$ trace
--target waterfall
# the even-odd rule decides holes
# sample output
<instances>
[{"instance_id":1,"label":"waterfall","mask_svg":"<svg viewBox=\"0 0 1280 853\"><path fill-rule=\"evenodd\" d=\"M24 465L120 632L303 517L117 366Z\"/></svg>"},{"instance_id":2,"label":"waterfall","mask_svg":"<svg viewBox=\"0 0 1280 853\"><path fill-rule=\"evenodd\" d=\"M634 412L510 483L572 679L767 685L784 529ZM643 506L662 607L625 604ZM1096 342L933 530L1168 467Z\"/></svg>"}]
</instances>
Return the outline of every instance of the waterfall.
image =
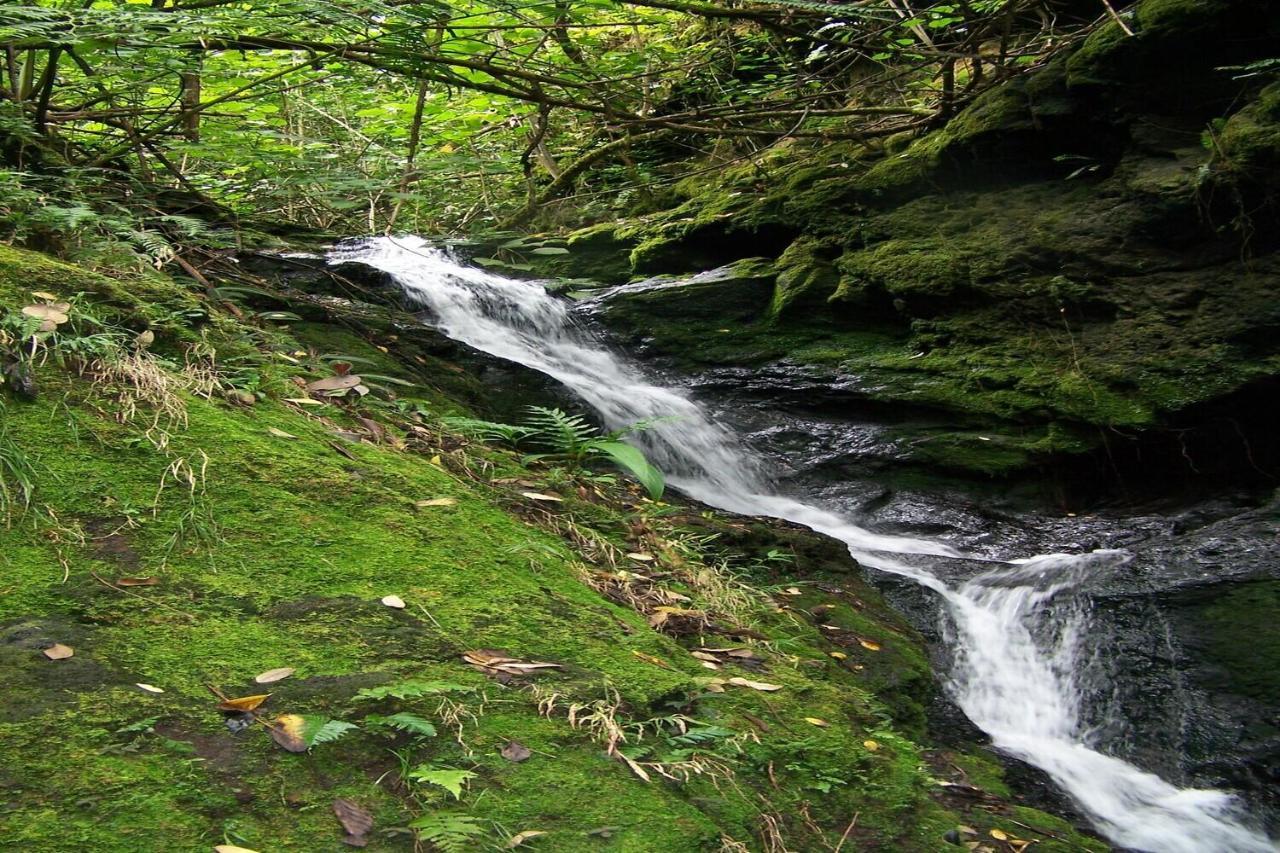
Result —
<instances>
[{"instance_id":1,"label":"waterfall","mask_svg":"<svg viewBox=\"0 0 1280 853\"><path fill-rule=\"evenodd\" d=\"M416 237L374 239L336 249L330 262L356 261L388 273L410 300L428 309L441 332L480 351L541 371L577 393L612 429L651 420L650 427L631 436L676 488L700 502L736 513L786 519L843 541L860 564L911 579L938 594L949 617L948 639L956 657L947 685L958 706L1002 750L1044 770L1086 812L1100 832L1118 846L1157 853L1249 853L1276 850L1275 845L1246 826L1234 796L1217 790L1182 789L1098 749L1081 718L1084 690L1080 678L1090 654L1087 582L1121 565L1129 556L1121 551L1044 555L1002 562L965 582L948 585L927 568L941 559L964 559L966 555L940 541L870 532L844 514L774 492L767 463L681 391L654 383L635 365L610 349L572 313L570 302L548 294L539 283L509 279L463 265Z\"/></svg>"}]
</instances>

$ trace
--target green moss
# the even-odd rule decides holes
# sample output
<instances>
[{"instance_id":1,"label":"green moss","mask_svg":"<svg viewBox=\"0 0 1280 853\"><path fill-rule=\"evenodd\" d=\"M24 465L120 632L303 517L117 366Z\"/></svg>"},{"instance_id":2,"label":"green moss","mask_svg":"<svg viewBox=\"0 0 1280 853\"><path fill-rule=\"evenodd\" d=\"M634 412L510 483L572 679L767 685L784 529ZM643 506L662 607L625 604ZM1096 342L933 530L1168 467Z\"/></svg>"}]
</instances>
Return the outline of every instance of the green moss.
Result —
<instances>
[{"instance_id":1,"label":"green moss","mask_svg":"<svg viewBox=\"0 0 1280 853\"><path fill-rule=\"evenodd\" d=\"M819 242L802 238L792 243L776 261L777 276L773 296L768 311L769 317L776 319L792 308L820 305L832 296L839 281L839 276L827 257L828 252Z\"/></svg>"}]
</instances>

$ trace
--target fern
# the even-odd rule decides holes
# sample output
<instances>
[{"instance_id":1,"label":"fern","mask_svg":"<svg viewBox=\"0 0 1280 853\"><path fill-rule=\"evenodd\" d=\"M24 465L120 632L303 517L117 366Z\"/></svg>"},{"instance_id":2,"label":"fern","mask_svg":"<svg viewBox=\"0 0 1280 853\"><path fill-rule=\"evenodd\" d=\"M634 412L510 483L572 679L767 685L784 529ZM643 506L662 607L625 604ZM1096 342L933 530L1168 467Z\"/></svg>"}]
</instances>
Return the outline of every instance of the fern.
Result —
<instances>
[{"instance_id":1,"label":"fern","mask_svg":"<svg viewBox=\"0 0 1280 853\"><path fill-rule=\"evenodd\" d=\"M464 784L471 779L476 778L476 774L470 771L447 768L435 768L428 765L422 765L409 772L408 778L412 780L442 787L453 795L455 799L460 799Z\"/></svg>"},{"instance_id":2,"label":"fern","mask_svg":"<svg viewBox=\"0 0 1280 853\"><path fill-rule=\"evenodd\" d=\"M429 737L436 735L437 731L434 725L429 721L416 715L402 712L387 716L371 715L365 718L364 722L370 726L391 728L417 735Z\"/></svg>"},{"instance_id":3,"label":"fern","mask_svg":"<svg viewBox=\"0 0 1280 853\"><path fill-rule=\"evenodd\" d=\"M359 728L354 724L339 720L328 720L308 739L308 747L338 740L352 730Z\"/></svg>"},{"instance_id":4,"label":"fern","mask_svg":"<svg viewBox=\"0 0 1280 853\"><path fill-rule=\"evenodd\" d=\"M560 454L579 459L585 454L585 448L592 439L599 436L599 430L582 416L571 415L557 408L533 406L528 409L530 414L526 419L526 424L532 433L531 437L539 443Z\"/></svg>"},{"instance_id":5,"label":"fern","mask_svg":"<svg viewBox=\"0 0 1280 853\"><path fill-rule=\"evenodd\" d=\"M408 825L416 831L418 840L427 842L444 853L453 853L475 848L475 839L486 833L476 818L468 815L442 813L433 813L416 819Z\"/></svg>"},{"instance_id":6,"label":"fern","mask_svg":"<svg viewBox=\"0 0 1280 853\"><path fill-rule=\"evenodd\" d=\"M374 688L363 689L354 694L357 700L378 700L390 698L405 699L456 692L474 692L474 687L441 681L428 681L412 679L406 681Z\"/></svg>"},{"instance_id":7,"label":"fern","mask_svg":"<svg viewBox=\"0 0 1280 853\"><path fill-rule=\"evenodd\" d=\"M499 442L516 445L531 433L531 429L527 427L463 417L447 417L440 420L446 428L467 436L490 442Z\"/></svg>"}]
</instances>

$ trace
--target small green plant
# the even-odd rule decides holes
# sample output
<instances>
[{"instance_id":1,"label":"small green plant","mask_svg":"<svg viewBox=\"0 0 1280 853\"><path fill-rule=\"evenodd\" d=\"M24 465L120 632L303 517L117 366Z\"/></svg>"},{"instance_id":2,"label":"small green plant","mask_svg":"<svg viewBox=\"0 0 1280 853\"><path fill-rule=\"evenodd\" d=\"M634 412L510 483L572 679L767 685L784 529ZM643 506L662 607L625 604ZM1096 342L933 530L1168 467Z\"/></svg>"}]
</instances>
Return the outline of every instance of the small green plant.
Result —
<instances>
[{"instance_id":1,"label":"small green plant","mask_svg":"<svg viewBox=\"0 0 1280 853\"><path fill-rule=\"evenodd\" d=\"M35 489L36 471L30 459L19 445L13 441L4 425L0 423L0 516L4 519L6 526L11 523L15 511L24 512L28 508ZM0 419L2 419L4 404L0 401Z\"/></svg>"},{"instance_id":2,"label":"small green plant","mask_svg":"<svg viewBox=\"0 0 1280 853\"><path fill-rule=\"evenodd\" d=\"M444 853L458 853L462 851L475 849L479 837L485 834L485 829L479 824L478 819L469 815L436 812L417 818L408 825L415 830L418 841L426 842Z\"/></svg>"},{"instance_id":3,"label":"small green plant","mask_svg":"<svg viewBox=\"0 0 1280 853\"><path fill-rule=\"evenodd\" d=\"M415 782L421 782L440 787L448 791L456 799L461 799L464 785L470 780L476 778L476 774L470 771L451 768L437 768L430 765L420 765L409 772L408 779Z\"/></svg>"}]
</instances>

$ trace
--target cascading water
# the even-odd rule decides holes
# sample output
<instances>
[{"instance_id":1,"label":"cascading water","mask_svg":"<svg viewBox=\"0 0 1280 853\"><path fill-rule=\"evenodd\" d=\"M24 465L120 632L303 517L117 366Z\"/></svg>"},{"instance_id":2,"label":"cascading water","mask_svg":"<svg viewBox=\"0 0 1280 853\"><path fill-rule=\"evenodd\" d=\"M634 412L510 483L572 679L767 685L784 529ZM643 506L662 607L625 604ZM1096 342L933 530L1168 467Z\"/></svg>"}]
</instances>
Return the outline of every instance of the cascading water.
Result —
<instances>
[{"instance_id":1,"label":"cascading water","mask_svg":"<svg viewBox=\"0 0 1280 853\"><path fill-rule=\"evenodd\" d=\"M946 606L955 661L948 685L959 707L1003 750L1044 770L1086 811L1101 832L1117 845L1152 853L1250 853L1277 849L1269 840L1246 826L1233 796L1217 790L1182 789L1093 747L1082 719L1088 616L1082 586L1127 560L1123 551L1097 551L1081 555L1053 554L1009 561L955 586L945 582L927 568L940 559L965 559L965 555L942 543L918 538L876 534L839 513L772 492L766 464L681 392L651 383L637 368L602 344L571 312L571 303L550 295L537 283L509 279L462 265L417 237L375 239L337 249L330 260L359 262L388 273L410 299L429 309L440 331L476 349L548 374L582 397L612 429L648 420L652 426L632 437L678 489L697 500L732 512L786 519L841 540L861 564L909 578L935 592Z\"/></svg>"}]
</instances>

